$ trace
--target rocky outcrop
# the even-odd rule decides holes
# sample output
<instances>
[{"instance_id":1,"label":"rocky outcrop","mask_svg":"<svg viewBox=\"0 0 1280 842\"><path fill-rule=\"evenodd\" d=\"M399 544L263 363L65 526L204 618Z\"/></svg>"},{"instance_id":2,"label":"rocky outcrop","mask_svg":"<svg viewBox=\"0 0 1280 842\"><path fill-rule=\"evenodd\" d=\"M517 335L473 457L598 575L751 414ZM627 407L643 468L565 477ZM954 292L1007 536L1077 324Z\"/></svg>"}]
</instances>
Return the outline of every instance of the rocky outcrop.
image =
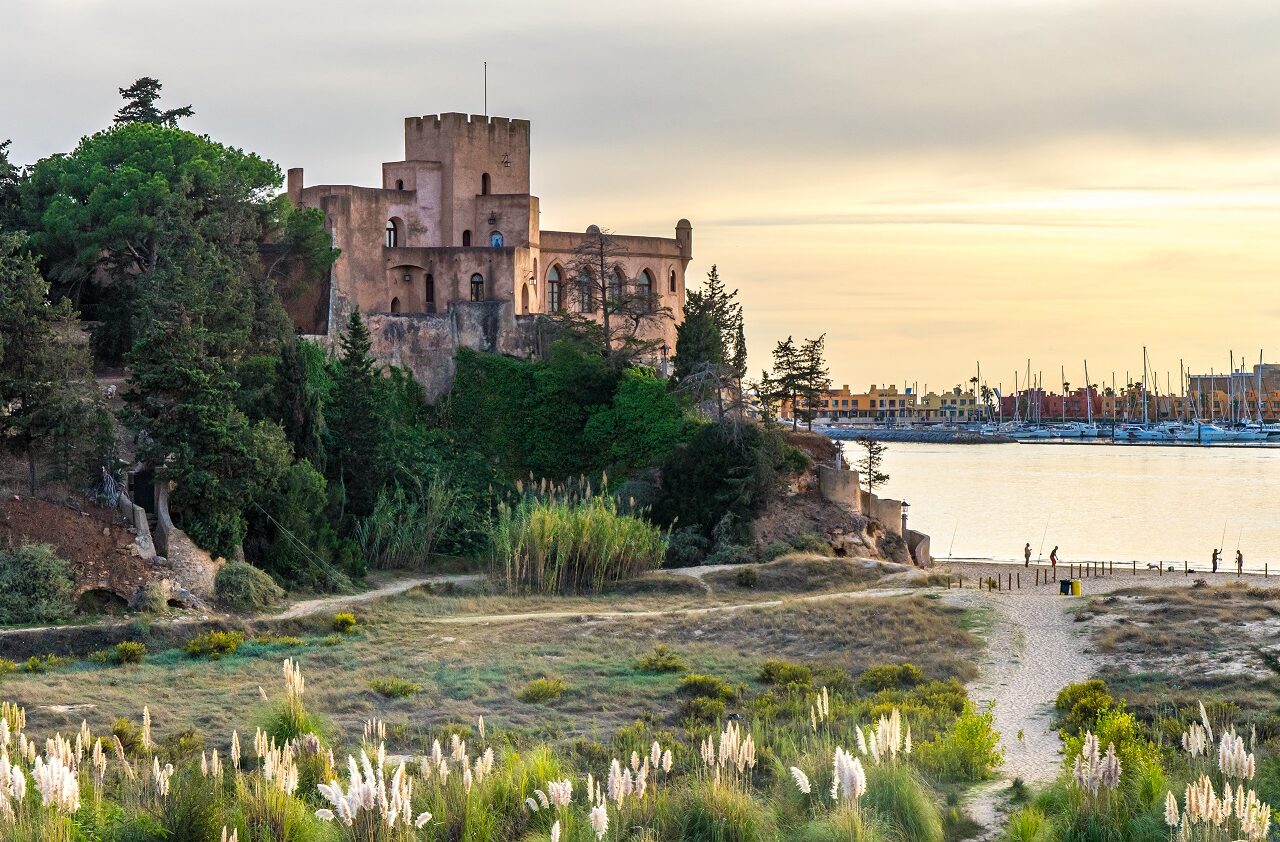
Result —
<instances>
[{"instance_id":1,"label":"rocky outcrop","mask_svg":"<svg viewBox=\"0 0 1280 842\"><path fill-rule=\"evenodd\" d=\"M788 443L805 451L813 462L813 467L795 479L781 498L771 502L753 525L754 542L761 551L776 542L791 542L804 535L815 535L826 541L836 556L874 556L924 567L931 565L928 536L913 530L903 531L904 501L879 497L862 490L859 473L848 466L836 444L826 437L811 433L797 431L788 434Z\"/></svg>"}]
</instances>

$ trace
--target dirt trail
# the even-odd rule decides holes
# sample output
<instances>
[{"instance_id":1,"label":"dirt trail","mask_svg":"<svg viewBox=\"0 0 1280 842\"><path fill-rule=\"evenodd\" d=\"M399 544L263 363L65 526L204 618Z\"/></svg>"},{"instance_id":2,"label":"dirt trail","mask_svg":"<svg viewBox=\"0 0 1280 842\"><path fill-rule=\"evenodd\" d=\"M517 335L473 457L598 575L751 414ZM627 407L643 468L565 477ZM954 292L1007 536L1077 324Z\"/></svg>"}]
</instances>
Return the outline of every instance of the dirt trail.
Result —
<instances>
[{"instance_id":1,"label":"dirt trail","mask_svg":"<svg viewBox=\"0 0 1280 842\"><path fill-rule=\"evenodd\" d=\"M298 618L321 612L337 611L371 601L393 596L423 585L462 584L481 580L484 577L480 574L456 574L396 579L383 584L376 588L355 594L316 598L295 603L279 614L270 616L269 619L285 620Z\"/></svg>"},{"instance_id":2,"label":"dirt trail","mask_svg":"<svg viewBox=\"0 0 1280 842\"><path fill-rule=\"evenodd\" d=\"M443 624L473 625L534 620L587 619L622 619L726 613L765 607L774 607L790 604L825 601L837 599L859 599L902 596L919 592L913 589L863 589L799 597L792 597L747 603L674 609L661 609L634 611L611 611L589 610L553 611L480 615L465 615L439 618L436 622Z\"/></svg>"}]
</instances>

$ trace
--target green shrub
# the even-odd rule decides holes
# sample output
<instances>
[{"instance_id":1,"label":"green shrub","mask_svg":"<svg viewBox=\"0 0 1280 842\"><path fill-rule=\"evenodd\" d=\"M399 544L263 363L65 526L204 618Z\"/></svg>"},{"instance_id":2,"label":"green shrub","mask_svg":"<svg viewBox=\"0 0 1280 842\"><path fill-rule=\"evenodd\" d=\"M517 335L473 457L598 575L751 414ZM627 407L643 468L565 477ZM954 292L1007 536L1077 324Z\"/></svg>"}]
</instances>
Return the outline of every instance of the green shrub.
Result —
<instances>
[{"instance_id":1,"label":"green shrub","mask_svg":"<svg viewBox=\"0 0 1280 842\"><path fill-rule=\"evenodd\" d=\"M257 635L252 640L253 643L263 646L300 647L307 645L307 641L303 637L288 635L278 635L270 632Z\"/></svg>"},{"instance_id":2,"label":"green shrub","mask_svg":"<svg viewBox=\"0 0 1280 842\"><path fill-rule=\"evenodd\" d=\"M223 565L216 574L214 586L216 598L223 607L242 613L258 612L280 603L285 598L285 592L263 571L245 562L232 561Z\"/></svg>"},{"instance_id":3,"label":"green shrub","mask_svg":"<svg viewBox=\"0 0 1280 842\"><path fill-rule=\"evenodd\" d=\"M129 719L121 717L115 720L111 728L111 732L120 742L126 754L132 756L141 751L142 747L142 728Z\"/></svg>"},{"instance_id":4,"label":"green shrub","mask_svg":"<svg viewBox=\"0 0 1280 842\"><path fill-rule=\"evenodd\" d=\"M776 837L776 823L770 810L750 793L733 786L719 786L705 781L693 786L678 807L679 842L772 842Z\"/></svg>"},{"instance_id":5,"label":"green shrub","mask_svg":"<svg viewBox=\"0 0 1280 842\"><path fill-rule=\"evenodd\" d=\"M533 680L522 687L516 694L516 698L520 701L528 703L541 703L557 699L569 690L569 685L563 679L556 677L546 677Z\"/></svg>"},{"instance_id":6,"label":"green shrub","mask_svg":"<svg viewBox=\"0 0 1280 842\"><path fill-rule=\"evenodd\" d=\"M244 634L238 631L211 631L191 639L185 646L186 653L192 657L206 657L215 660L235 653L244 641Z\"/></svg>"},{"instance_id":7,"label":"green shrub","mask_svg":"<svg viewBox=\"0 0 1280 842\"><path fill-rule=\"evenodd\" d=\"M147 647L143 643L132 641L123 641L115 646L111 651L111 662L122 665L142 663L147 653Z\"/></svg>"},{"instance_id":8,"label":"green shrub","mask_svg":"<svg viewBox=\"0 0 1280 842\"><path fill-rule=\"evenodd\" d=\"M1055 707L1068 731L1075 733L1091 728L1101 715L1115 706L1115 700L1105 682L1098 678L1065 686L1059 693L1055 701Z\"/></svg>"},{"instance_id":9,"label":"green shrub","mask_svg":"<svg viewBox=\"0 0 1280 842\"><path fill-rule=\"evenodd\" d=\"M112 656L114 652L110 649L103 649L94 651L85 656L85 660L90 663L101 665L107 665L113 663Z\"/></svg>"},{"instance_id":10,"label":"green shrub","mask_svg":"<svg viewBox=\"0 0 1280 842\"><path fill-rule=\"evenodd\" d=\"M1054 842L1053 828L1049 820L1042 811L1034 807L1025 807L1011 815L1001 838L1002 842Z\"/></svg>"},{"instance_id":11,"label":"green shrub","mask_svg":"<svg viewBox=\"0 0 1280 842\"><path fill-rule=\"evenodd\" d=\"M650 651L642 655L635 663L635 668L640 671L653 673L676 672L686 672L689 668L687 661L667 644L658 643Z\"/></svg>"},{"instance_id":12,"label":"green shrub","mask_svg":"<svg viewBox=\"0 0 1280 842\"><path fill-rule=\"evenodd\" d=\"M758 572L755 565L751 565L743 567L736 572L735 581L738 587L749 589L754 589L758 583Z\"/></svg>"},{"instance_id":13,"label":"green shrub","mask_svg":"<svg viewBox=\"0 0 1280 842\"><path fill-rule=\"evenodd\" d=\"M733 565L748 564L755 561L750 549L746 545L724 543L719 546L714 552L707 556L704 563L709 566L716 565Z\"/></svg>"},{"instance_id":14,"label":"green shrub","mask_svg":"<svg viewBox=\"0 0 1280 842\"><path fill-rule=\"evenodd\" d=\"M790 538L790 546L796 551L811 554L826 556L833 556L831 542L812 532L805 532Z\"/></svg>"},{"instance_id":15,"label":"green shrub","mask_svg":"<svg viewBox=\"0 0 1280 842\"><path fill-rule=\"evenodd\" d=\"M168 603L163 586L158 582L147 582L139 591L135 598L134 606L137 611L150 614L165 614L168 609Z\"/></svg>"},{"instance_id":16,"label":"green shrub","mask_svg":"<svg viewBox=\"0 0 1280 842\"><path fill-rule=\"evenodd\" d=\"M857 680L858 688L864 692L874 692L914 687L924 681L924 675L918 666L908 663L873 666L861 673Z\"/></svg>"},{"instance_id":17,"label":"green shrub","mask_svg":"<svg viewBox=\"0 0 1280 842\"><path fill-rule=\"evenodd\" d=\"M343 639L341 635L335 633L326 636L320 641L322 646L330 647L339 645L343 643Z\"/></svg>"},{"instance_id":18,"label":"green shrub","mask_svg":"<svg viewBox=\"0 0 1280 842\"><path fill-rule=\"evenodd\" d=\"M742 688L731 684L720 678L712 675L691 673L682 677L678 684L678 691L686 695L720 699L726 702L736 701L740 697Z\"/></svg>"},{"instance_id":19,"label":"green shrub","mask_svg":"<svg viewBox=\"0 0 1280 842\"><path fill-rule=\"evenodd\" d=\"M404 698L415 694L421 691L421 685L407 680L393 677L380 677L370 681L369 685L370 689L379 694L389 698Z\"/></svg>"},{"instance_id":20,"label":"green shrub","mask_svg":"<svg viewBox=\"0 0 1280 842\"><path fill-rule=\"evenodd\" d=\"M0 677L14 672L19 668L13 660L5 658L0 658Z\"/></svg>"},{"instance_id":21,"label":"green shrub","mask_svg":"<svg viewBox=\"0 0 1280 842\"><path fill-rule=\"evenodd\" d=\"M53 670L67 667L74 663L74 658L52 654L47 654L43 656L32 656L25 661L22 666L23 672L41 674Z\"/></svg>"},{"instance_id":22,"label":"green shrub","mask_svg":"<svg viewBox=\"0 0 1280 842\"><path fill-rule=\"evenodd\" d=\"M905 764L886 764L869 770L866 793L863 799L864 806L879 816L899 838L916 842L943 842L944 836L941 815L932 798L914 770Z\"/></svg>"},{"instance_id":23,"label":"green shrub","mask_svg":"<svg viewBox=\"0 0 1280 842\"><path fill-rule=\"evenodd\" d=\"M357 619L354 613L348 612L341 612L334 615L333 627L336 632L343 634L349 634L353 632L357 625Z\"/></svg>"},{"instance_id":24,"label":"green shrub","mask_svg":"<svg viewBox=\"0 0 1280 842\"><path fill-rule=\"evenodd\" d=\"M680 708L680 715L682 720L691 720L699 723L712 724L724 719L727 713L727 705L725 699L703 696L696 696L682 701Z\"/></svg>"},{"instance_id":25,"label":"green shrub","mask_svg":"<svg viewBox=\"0 0 1280 842\"><path fill-rule=\"evenodd\" d=\"M0 625L63 622L74 613L74 578L69 564L57 556L51 546L42 544L29 544L13 549L0 549Z\"/></svg>"},{"instance_id":26,"label":"green shrub","mask_svg":"<svg viewBox=\"0 0 1280 842\"><path fill-rule=\"evenodd\" d=\"M791 544L783 541L774 541L766 547L761 556L761 560L765 562L771 561L791 553L795 551Z\"/></svg>"},{"instance_id":27,"label":"green shrub","mask_svg":"<svg viewBox=\"0 0 1280 842\"><path fill-rule=\"evenodd\" d=\"M709 547L709 542L697 526L683 526L672 531L670 535L666 555L666 567L690 567L702 564L707 554Z\"/></svg>"},{"instance_id":28,"label":"green shrub","mask_svg":"<svg viewBox=\"0 0 1280 842\"><path fill-rule=\"evenodd\" d=\"M986 711L978 712L972 703L967 703L964 711L945 732L916 747L916 757L920 767L938 780L952 782L975 782L988 779L1003 762L1003 754L999 745L1000 735L994 728L994 712L989 706Z\"/></svg>"},{"instance_id":29,"label":"green shrub","mask_svg":"<svg viewBox=\"0 0 1280 842\"><path fill-rule=\"evenodd\" d=\"M764 683L777 686L794 685L799 688L811 687L813 683L813 669L806 665L789 662L781 659L768 659L761 664L759 675L759 680Z\"/></svg>"}]
</instances>

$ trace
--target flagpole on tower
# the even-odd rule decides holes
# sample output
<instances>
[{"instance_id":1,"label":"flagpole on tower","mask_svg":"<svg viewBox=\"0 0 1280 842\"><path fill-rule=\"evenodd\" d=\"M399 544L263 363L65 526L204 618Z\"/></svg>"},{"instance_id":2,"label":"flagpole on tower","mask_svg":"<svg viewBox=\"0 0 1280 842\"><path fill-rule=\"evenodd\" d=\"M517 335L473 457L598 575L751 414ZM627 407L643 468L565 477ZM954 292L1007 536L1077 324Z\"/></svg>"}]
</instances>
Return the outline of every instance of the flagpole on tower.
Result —
<instances>
[{"instance_id":1,"label":"flagpole on tower","mask_svg":"<svg viewBox=\"0 0 1280 842\"><path fill-rule=\"evenodd\" d=\"M484 113L486 117L488 116L487 99L487 61L483 61L484 73Z\"/></svg>"}]
</instances>

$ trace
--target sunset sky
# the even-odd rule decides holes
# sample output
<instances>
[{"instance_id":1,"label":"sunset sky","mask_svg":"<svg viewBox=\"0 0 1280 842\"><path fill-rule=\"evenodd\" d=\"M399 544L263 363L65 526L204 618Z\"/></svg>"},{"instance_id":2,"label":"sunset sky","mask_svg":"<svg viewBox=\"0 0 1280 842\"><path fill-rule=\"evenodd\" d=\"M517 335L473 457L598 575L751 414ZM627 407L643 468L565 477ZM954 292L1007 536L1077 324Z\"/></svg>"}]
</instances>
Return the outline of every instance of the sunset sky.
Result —
<instances>
[{"instance_id":1,"label":"sunset sky","mask_svg":"<svg viewBox=\"0 0 1280 842\"><path fill-rule=\"evenodd\" d=\"M1229 352L1280 361L1280 3L1189 0L1082 2L1063 0L803 0L799 2L424 2L420 0L174 3L133 0L26 0L5 5L0 41L0 139L11 136L19 163L71 148L80 136L110 123L120 88L143 74L163 80L166 104L196 107L188 127L307 171L307 182L377 184L381 162L403 158L403 116L482 109L481 61L489 61L489 113L532 120L534 192L542 197L543 228L580 230L593 223L624 232L671 236L678 217L693 221L696 279L715 263L746 304L753 370L764 365L777 338L827 333L832 379L861 389L873 382L948 387L969 378L980 360L985 380L1009 386L1028 360L1054 384L1061 364L1078 385L1086 356L1094 382L1140 375L1144 343L1157 370L1226 368Z\"/></svg>"}]
</instances>

